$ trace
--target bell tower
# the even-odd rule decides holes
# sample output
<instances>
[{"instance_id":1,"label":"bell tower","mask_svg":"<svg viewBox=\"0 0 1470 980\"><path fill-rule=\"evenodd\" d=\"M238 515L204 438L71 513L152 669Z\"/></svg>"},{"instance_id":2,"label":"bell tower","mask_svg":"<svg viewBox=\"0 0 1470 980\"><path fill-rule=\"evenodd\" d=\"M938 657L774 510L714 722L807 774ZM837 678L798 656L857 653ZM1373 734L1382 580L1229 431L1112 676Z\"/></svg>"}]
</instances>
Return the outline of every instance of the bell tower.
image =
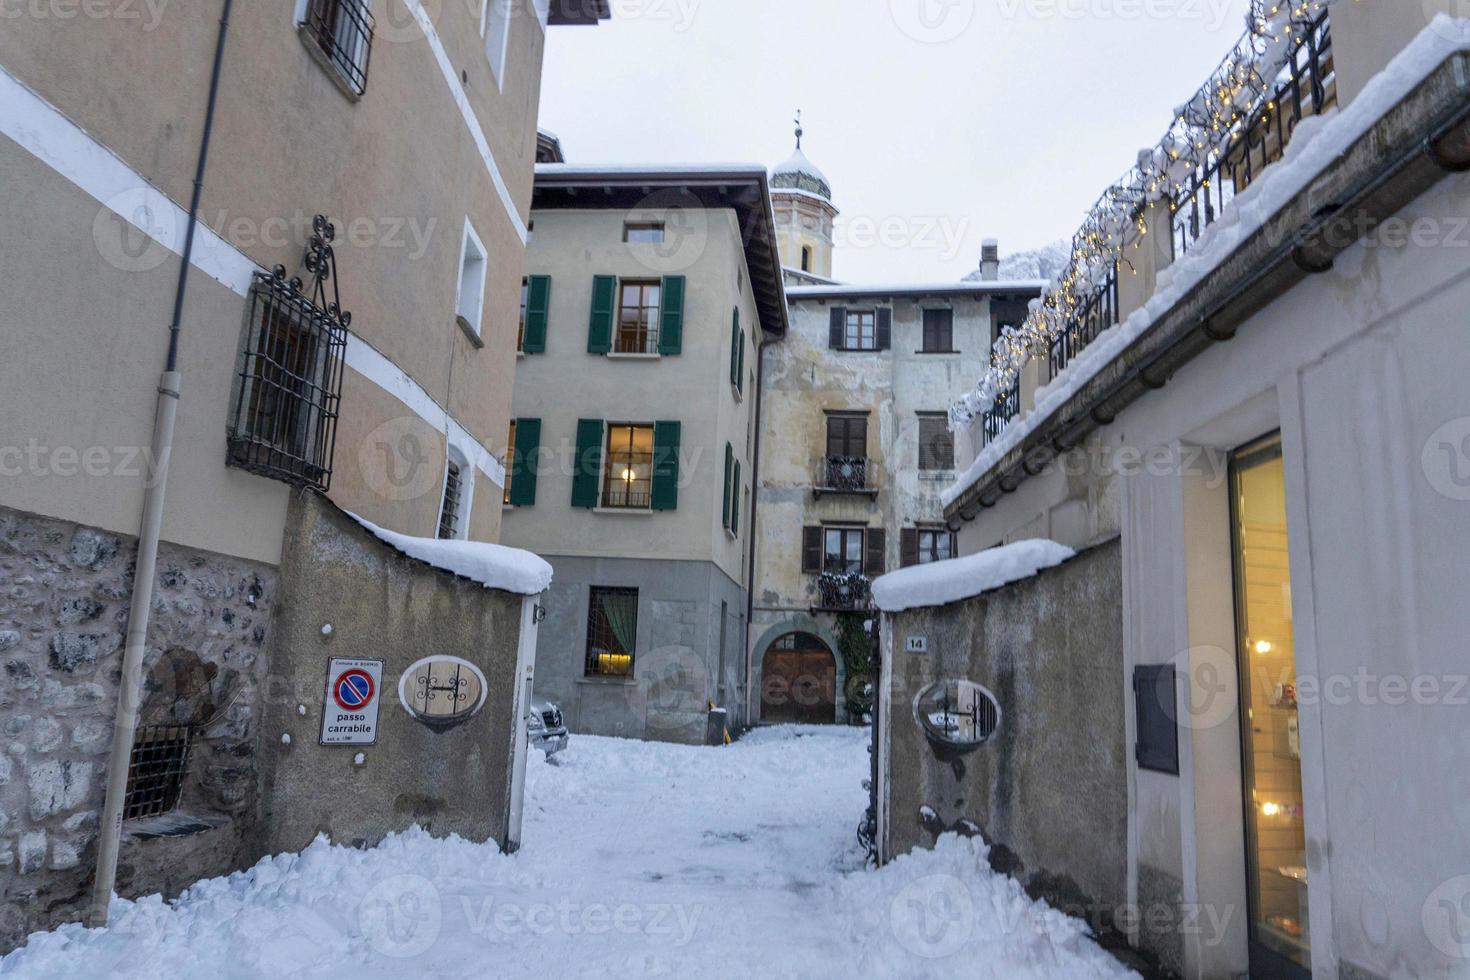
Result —
<instances>
[{"instance_id":1,"label":"bell tower","mask_svg":"<svg viewBox=\"0 0 1470 980\"><path fill-rule=\"evenodd\" d=\"M789 282L804 282L803 276L831 280L834 242L834 222L839 212L833 204L831 187L823 173L808 159L802 148L803 130L800 110L795 117L796 146L792 155L773 170L770 182L780 257Z\"/></svg>"}]
</instances>

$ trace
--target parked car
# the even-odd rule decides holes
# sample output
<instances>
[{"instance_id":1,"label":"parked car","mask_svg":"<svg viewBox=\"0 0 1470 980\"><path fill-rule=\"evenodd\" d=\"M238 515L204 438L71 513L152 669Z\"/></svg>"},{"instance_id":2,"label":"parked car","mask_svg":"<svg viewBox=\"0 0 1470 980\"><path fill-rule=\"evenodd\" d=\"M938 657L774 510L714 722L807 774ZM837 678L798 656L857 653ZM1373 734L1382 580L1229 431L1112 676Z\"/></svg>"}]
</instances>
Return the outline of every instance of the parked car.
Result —
<instances>
[{"instance_id":1,"label":"parked car","mask_svg":"<svg viewBox=\"0 0 1470 980\"><path fill-rule=\"evenodd\" d=\"M568 731L564 725L562 713L557 704L533 697L527 719L527 730L531 746L541 749L549 757L566 748L569 737Z\"/></svg>"}]
</instances>

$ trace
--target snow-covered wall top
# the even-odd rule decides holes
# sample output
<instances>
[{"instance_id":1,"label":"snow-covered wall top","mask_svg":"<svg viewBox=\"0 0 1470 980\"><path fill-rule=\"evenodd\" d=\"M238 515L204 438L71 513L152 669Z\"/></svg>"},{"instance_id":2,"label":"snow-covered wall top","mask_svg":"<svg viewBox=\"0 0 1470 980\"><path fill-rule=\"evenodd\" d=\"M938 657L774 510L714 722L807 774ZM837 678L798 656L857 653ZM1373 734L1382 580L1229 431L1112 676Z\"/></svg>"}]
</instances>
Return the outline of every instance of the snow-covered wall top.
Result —
<instances>
[{"instance_id":1,"label":"snow-covered wall top","mask_svg":"<svg viewBox=\"0 0 1470 980\"><path fill-rule=\"evenodd\" d=\"M412 537L381 528L359 516L348 511L350 516L380 540L404 554L440 569L478 582L486 587L526 596L540 595L550 586L553 574L552 565L531 552L490 543Z\"/></svg>"},{"instance_id":2,"label":"snow-covered wall top","mask_svg":"<svg viewBox=\"0 0 1470 980\"><path fill-rule=\"evenodd\" d=\"M970 556L909 567L880 577L871 584L874 601L882 611L892 613L918 608L940 606L972 597L1035 575L1042 570L1056 566L1075 556L1075 551L1054 541L1043 539L1030 539L983 551Z\"/></svg>"}]
</instances>

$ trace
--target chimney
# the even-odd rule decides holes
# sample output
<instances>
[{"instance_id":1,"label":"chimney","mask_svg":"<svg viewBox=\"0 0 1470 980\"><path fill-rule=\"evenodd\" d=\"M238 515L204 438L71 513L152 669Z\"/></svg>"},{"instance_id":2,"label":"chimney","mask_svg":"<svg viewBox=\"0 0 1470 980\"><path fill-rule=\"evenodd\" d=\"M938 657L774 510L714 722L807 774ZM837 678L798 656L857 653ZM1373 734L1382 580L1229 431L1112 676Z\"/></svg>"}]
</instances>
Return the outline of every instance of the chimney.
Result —
<instances>
[{"instance_id":1,"label":"chimney","mask_svg":"<svg viewBox=\"0 0 1470 980\"><path fill-rule=\"evenodd\" d=\"M999 279L999 251L997 239L985 239L982 243L982 253L980 265L981 277L982 281L994 281Z\"/></svg>"}]
</instances>

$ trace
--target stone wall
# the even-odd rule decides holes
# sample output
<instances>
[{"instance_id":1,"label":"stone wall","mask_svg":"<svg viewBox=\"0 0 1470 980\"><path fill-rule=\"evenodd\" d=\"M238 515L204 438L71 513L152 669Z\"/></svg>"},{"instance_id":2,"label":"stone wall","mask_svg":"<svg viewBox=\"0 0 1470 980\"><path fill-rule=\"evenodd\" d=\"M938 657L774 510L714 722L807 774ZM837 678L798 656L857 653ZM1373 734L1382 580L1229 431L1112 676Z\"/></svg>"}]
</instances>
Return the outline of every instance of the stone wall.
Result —
<instances>
[{"instance_id":1,"label":"stone wall","mask_svg":"<svg viewBox=\"0 0 1470 980\"><path fill-rule=\"evenodd\" d=\"M1116 538L1038 576L960 603L884 616L889 715L883 727L888 736L887 825L881 846L885 859L931 844L944 831L981 832L991 845L991 862L998 870L1016 877L1029 893L1107 929L1113 911L1127 903L1127 787L1120 544ZM914 697L934 680L970 679L994 692L1002 711L1001 726L992 742L959 760L939 760L914 718ZM928 653L904 653L908 636L927 637Z\"/></svg>"},{"instance_id":2,"label":"stone wall","mask_svg":"<svg viewBox=\"0 0 1470 980\"><path fill-rule=\"evenodd\" d=\"M0 783L0 949L10 948L29 932L79 918L85 913L93 880L97 830L112 739L136 545L132 539L0 507ZM193 880L234 870L252 857L257 825L256 706L264 673L277 580L274 568L165 544L161 549L145 659L141 725L192 725L195 731L180 806L172 818L131 825L122 842L117 887L120 895L173 894Z\"/></svg>"},{"instance_id":3,"label":"stone wall","mask_svg":"<svg viewBox=\"0 0 1470 980\"><path fill-rule=\"evenodd\" d=\"M277 613L262 732L264 853L297 852L322 833L335 843L365 846L417 824L433 833L514 846L512 784L517 744L524 744L523 688L517 671L524 597L491 589L411 559L377 539L335 506L313 494L298 494L291 504L281 572L282 601ZM478 667L486 678L488 695L482 710L451 728L431 728L411 715L399 700L399 681L408 666L435 654L458 657ZM319 745L326 675L332 657L383 660L376 742L371 745Z\"/></svg>"}]
</instances>

